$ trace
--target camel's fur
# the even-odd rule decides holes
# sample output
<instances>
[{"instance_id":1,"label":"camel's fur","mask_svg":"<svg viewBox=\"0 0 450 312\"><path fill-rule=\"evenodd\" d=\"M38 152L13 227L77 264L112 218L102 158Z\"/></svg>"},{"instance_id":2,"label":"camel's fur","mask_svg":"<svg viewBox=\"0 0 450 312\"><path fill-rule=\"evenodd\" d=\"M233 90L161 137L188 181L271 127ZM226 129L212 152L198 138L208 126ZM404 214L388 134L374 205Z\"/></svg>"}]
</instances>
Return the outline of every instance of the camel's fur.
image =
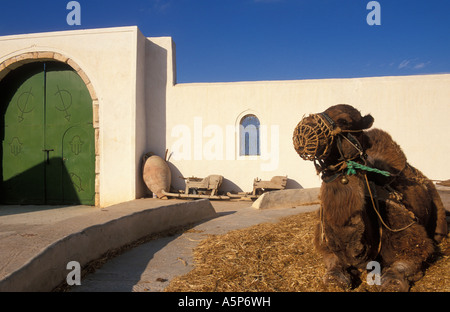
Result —
<instances>
[{"instance_id":1,"label":"camel's fur","mask_svg":"<svg viewBox=\"0 0 450 312\"><path fill-rule=\"evenodd\" d=\"M344 287L351 287L353 279L352 269L365 269L368 262L374 260L379 261L383 269L382 286L385 290L408 290L410 282L422 277L422 264L435 251L435 242L439 242L447 233L447 226L444 207L433 183L420 172L408 163L405 155L398 144L394 142L389 134L379 129L372 129L353 134L361 144L367 155L365 161L368 166L391 172L395 177L385 177L379 174L360 171L355 175L349 175L347 184L341 183L340 177L329 182L323 182L320 193L321 203L321 221L317 228L315 240L316 247L323 256L327 271L323 281L336 283ZM370 115L362 117L358 111L349 105L336 105L325 111L343 130L361 130L370 128L374 120ZM375 212L366 182L365 173L368 180L377 185L373 190L378 192L382 198L379 202L379 211L382 219L389 228L395 230L413 224L404 230L396 232L390 230L383 225ZM357 156L357 151L347 141L343 140L341 150L348 159ZM339 154L335 146L331 153L324 162L325 166L337 164ZM398 197L388 198L389 193Z\"/></svg>"}]
</instances>

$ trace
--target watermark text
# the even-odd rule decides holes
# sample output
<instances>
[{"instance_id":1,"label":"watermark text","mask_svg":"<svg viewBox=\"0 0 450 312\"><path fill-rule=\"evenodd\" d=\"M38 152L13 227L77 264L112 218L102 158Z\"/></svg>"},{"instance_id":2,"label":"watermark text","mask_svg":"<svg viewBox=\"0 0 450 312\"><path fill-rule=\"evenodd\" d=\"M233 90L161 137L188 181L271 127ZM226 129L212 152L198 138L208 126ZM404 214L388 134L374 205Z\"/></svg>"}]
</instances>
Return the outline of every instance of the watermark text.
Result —
<instances>
[{"instance_id":1,"label":"watermark text","mask_svg":"<svg viewBox=\"0 0 450 312\"><path fill-rule=\"evenodd\" d=\"M75 261L72 261L67 264L66 268L67 270L71 270L68 274L66 278L66 281L69 286L75 286L73 285L80 286L81 284L81 267L79 262Z\"/></svg>"},{"instance_id":2,"label":"watermark text","mask_svg":"<svg viewBox=\"0 0 450 312\"><path fill-rule=\"evenodd\" d=\"M261 171L273 171L279 168L279 125L261 125L256 129L252 124L246 127L230 125L221 126L212 124L204 125L202 117L194 117L193 124L189 125L181 124L174 126L171 131L171 137L175 139L171 147L172 156L174 160L260 160ZM252 145L246 150L252 152L249 154L240 154L246 143L250 144L258 144L260 148L256 148ZM259 154L254 152L259 150Z\"/></svg>"},{"instance_id":3,"label":"watermark text","mask_svg":"<svg viewBox=\"0 0 450 312\"><path fill-rule=\"evenodd\" d=\"M371 10L368 14L366 20L368 25L371 26L377 25L377 26L381 25L381 6L379 2L377 1L371 1L367 4L366 8L367 10Z\"/></svg>"},{"instance_id":4,"label":"watermark text","mask_svg":"<svg viewBox=\"0 0 450 312\"><path fill-rule=\"evenodd\" d=\"M79 2L77 1L70 1L69 3L68 1L66 8L67 10L71 10L68 14L66 18L67 23L69 26L73 26L77 25L77 26L81 25L81 6Z\"/></svg>"},{"instance_id":5,"label":"watermark text","mask_svg":"<svg viewBox=\"0 0 450 312\"><path fill-rule=\"evenodd\" d=\"M369 271L367 275L367 284L372 286L375 285L381 285L381 266L379 262L375 261L371 261L367 264L366 269Z\"/></svg>"}]
</instances>

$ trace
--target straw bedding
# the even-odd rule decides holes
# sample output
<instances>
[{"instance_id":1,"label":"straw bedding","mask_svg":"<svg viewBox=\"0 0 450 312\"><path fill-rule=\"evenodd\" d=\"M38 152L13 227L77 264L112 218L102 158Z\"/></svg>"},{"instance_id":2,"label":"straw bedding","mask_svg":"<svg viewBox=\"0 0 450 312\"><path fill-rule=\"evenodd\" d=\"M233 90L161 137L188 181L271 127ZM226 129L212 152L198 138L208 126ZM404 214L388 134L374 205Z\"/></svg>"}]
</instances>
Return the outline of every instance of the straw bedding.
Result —
<instances>
[{"instance_id":1,"label":"straw bedding","mask_svg":"<svg viewBox=\"0 0 450 312\"><path fill-rule=\"evenodd\" d=\"M323 284L322 279L325 269L320 255L314 250L313 241L314 230L318 220L316 211L283 218L277 223L264 223L246 229L236 230L223 235L212 235L202 241L194 251L195 267L192 271L185 275L174 279L165 290L170 292L184 291L207 292L272 292L343 291L333 285L329 286ZM427 265L425 276L412 287L410 291L450 291L450 239L446 238L439 246L439 250ZM369 286L366 281L367 272L363 271L360 276L362 282L353 291L380 291L379 286Z\"/></svg>"}]
</instances>

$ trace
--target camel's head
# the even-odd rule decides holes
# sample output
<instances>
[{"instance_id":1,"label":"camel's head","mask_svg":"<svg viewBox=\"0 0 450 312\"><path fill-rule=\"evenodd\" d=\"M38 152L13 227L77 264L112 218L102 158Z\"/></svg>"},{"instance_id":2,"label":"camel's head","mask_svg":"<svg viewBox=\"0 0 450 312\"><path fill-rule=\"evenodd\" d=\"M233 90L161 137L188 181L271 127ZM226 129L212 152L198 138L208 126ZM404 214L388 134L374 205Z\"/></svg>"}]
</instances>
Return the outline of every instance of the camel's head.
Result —
<instances>
[{"instance_id":1,"label":"camel's head","mask_svg":"<svg viewBox=\"0 0 450 312\"><path fill-rule=\"evenodd\" d=\"M348 140L348 135L344 136L347 133L361 133L363 130L371 127L374 121L371 115L362 116L359 111L349 105L341 104L330 107L322 113L313 114L302 119L295 129L293 139L295 148L300 157L306 160L324 160L329 156L333 148L336 136L342 136L347 139L346 144L350 146L356 142L351 143L352 139ZM341 148L345 149L346 145Z\"/></svg>"}]
</instances>

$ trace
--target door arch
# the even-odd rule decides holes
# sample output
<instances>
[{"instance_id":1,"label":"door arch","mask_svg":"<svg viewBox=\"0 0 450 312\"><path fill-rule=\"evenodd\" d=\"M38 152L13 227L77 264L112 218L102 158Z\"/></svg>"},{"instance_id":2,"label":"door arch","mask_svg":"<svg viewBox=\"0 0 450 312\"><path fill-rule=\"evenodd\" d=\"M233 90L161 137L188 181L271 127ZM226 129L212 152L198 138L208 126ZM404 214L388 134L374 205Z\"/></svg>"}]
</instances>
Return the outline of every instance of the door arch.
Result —
<instances>
[{"instance_id":1,"label":"door arch","mask_svg":"<svg viewBox=\"0 0 450 312\"><path fill-rule=\"evenodd\" d=\"M81 204L94 205L96 200L95 183L95 133L93 121L92 97L83 80L73 68L65 63L53 61L42 61L25 64L9 72L0 83L1 131L2 178L0 187L2 203L15 204Z\"/></svg>"}]
</instances>

